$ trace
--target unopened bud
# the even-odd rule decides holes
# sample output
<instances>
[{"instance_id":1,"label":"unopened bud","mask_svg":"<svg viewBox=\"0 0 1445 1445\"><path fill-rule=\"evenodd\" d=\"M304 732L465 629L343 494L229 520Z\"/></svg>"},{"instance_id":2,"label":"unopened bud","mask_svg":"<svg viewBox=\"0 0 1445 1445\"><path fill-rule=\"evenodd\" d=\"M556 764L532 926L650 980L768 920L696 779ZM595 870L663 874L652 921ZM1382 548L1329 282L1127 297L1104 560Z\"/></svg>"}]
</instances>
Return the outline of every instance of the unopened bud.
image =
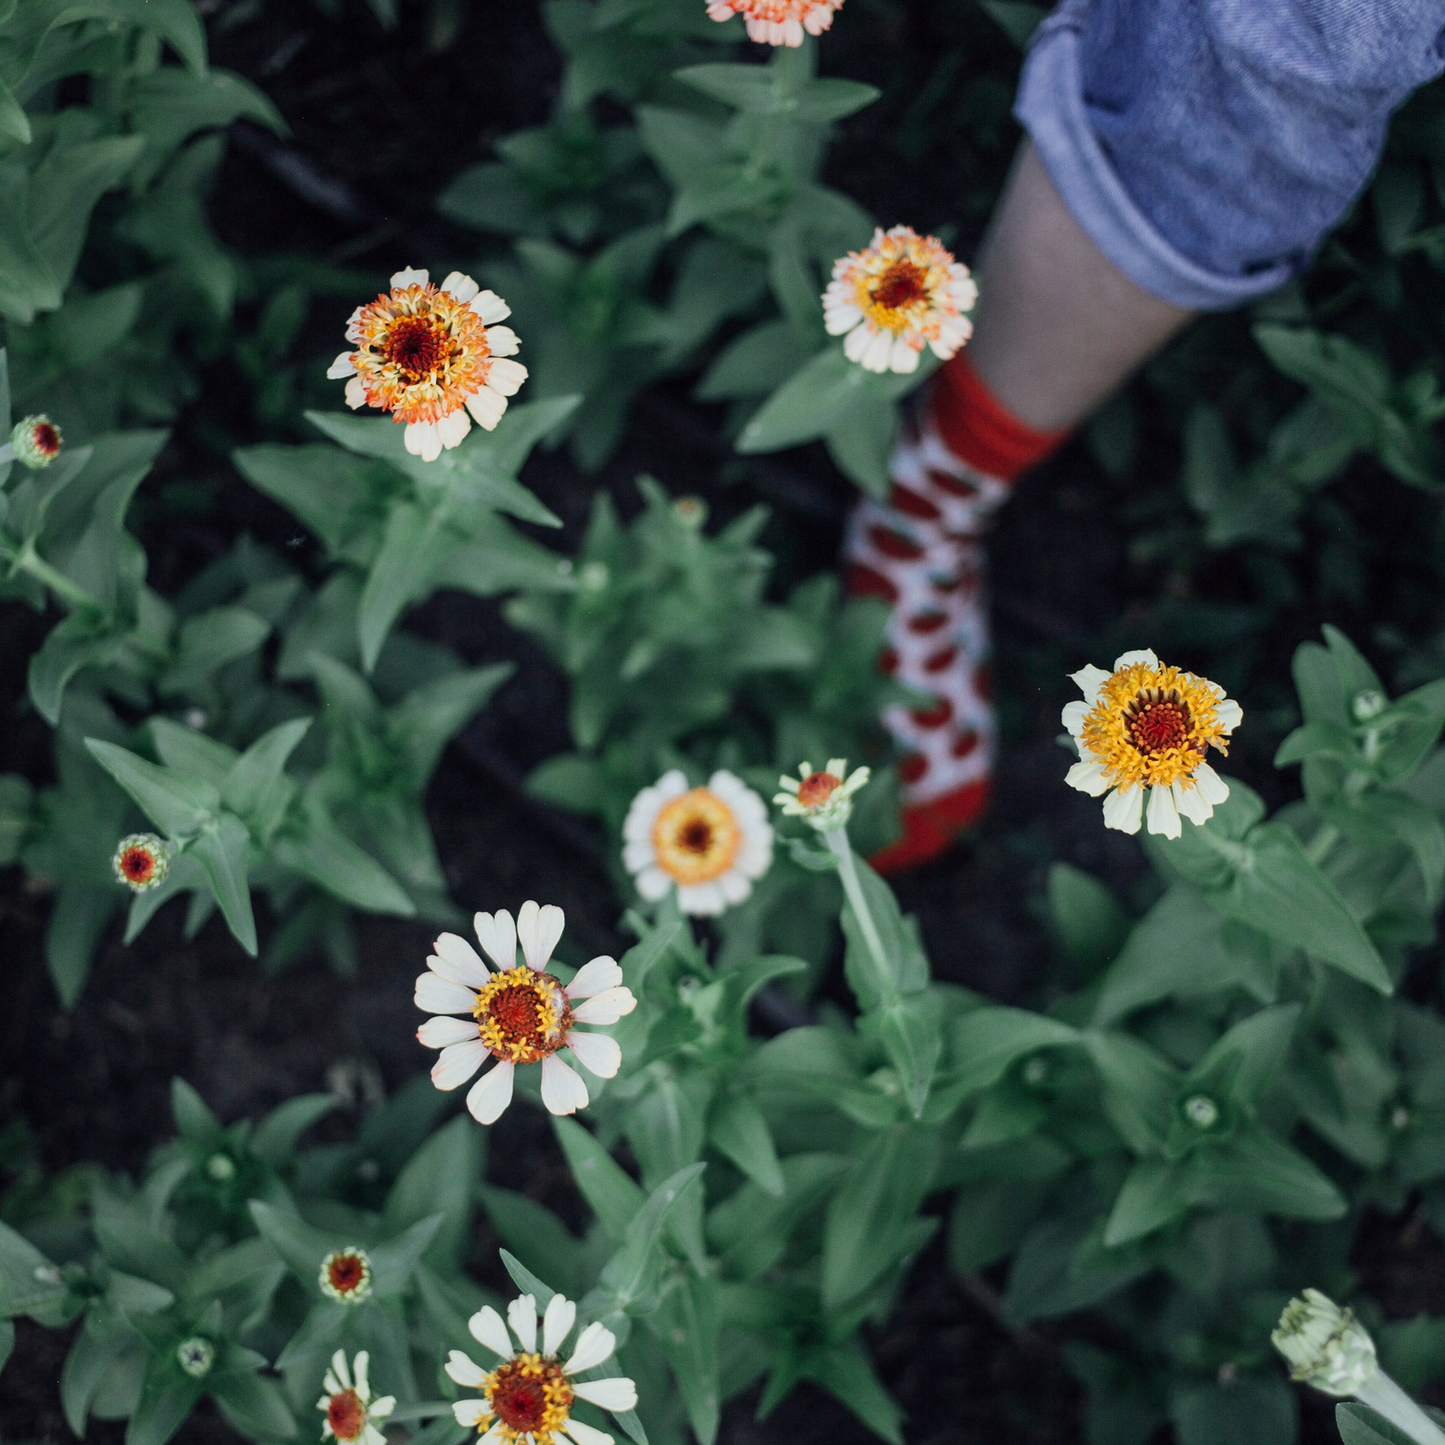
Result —
<instances>
[{"instance_id":1,"label":"unopened bud","mask_svg":"<svg viewBox=\"0 0 1445 1445\"><path fill-rule=\"evenodd\" d=\"M699 498L691 496L675 499L673 506L674 514L682 524L694 530L700 530L705 524L708 513L706 503Z\"/></svg>"},{"instance_id":2,"label":"unopened bud","mask_svg":"<svg viewBox=\"0 0 1445 1445\"><path fill-rule=\"evenodd\" d=\"M236 1167L233 1161L227 1154L217 1152L208 1159L205 1166L207 1175L214 1181L220 1183L228 1181L236 1175Z\"/></svg>"},{"instance_id":3,"label":"unopened bud","mask_svg":"<svg viewBox=\"0 0 1445 1445\"><path fill-rule=\"evenodd\" d=\"M1188 1098L1183 1105L1183 1112L1190 1122L1200 1129L1207 1130L1213 1127L1219 1120L1220 1111L1216 1102L1207 1095L1199 1094Z\"/></svg>"},{"instance_id":4,"label":"unopened bud","mask_svg":"<svg viewBox=\"0 0 1445 1445\"><path fill-rule=\"evenodd\" d=\"M585 563L578 575L578 584L584 591L599 592L605 589L610 581L610 572L606 564L596 561Z\"/></svg>"},{"instance_id":5,"label":"unopened bud","mask_svg":"<svg viewBox=\"0 0 1445 1445\"><path fill-rule=\"evenodd\" d=\"M60 453L63 441L61 430L44 414L36 414L24 418L11 430L10 445L15 459L30 469L41 469L50 465Z\"/></svg>"},{"instance_id":6,"label":"unopened bud","mask_svg":"<svg viewBox=\"0 0 1445 1445\"><path fill-rule=\"evenodd\" d=\"M1378 1372L1377 1350L1368 1332L1358 1324L1349 1308L1341 1308L1316 1289L1306 1289L1302 1297L1291 1300L1270 1339L1289 1365L1292 1377L1336 1398L1355 1396Z\"/></svg>"},{"instance_id":7,"label":"unopened bud","mask_svg":"<svg viewBox=\"0 0 1445 1445\"><path fill-rule=\"evenodd\" d=\"M215 1356L215 1346L208 1340L202 1337L196 1336L185 1340L177 1347L177 1361L184 1373L194 1378L201 1378L208 1374L214 1362Z\"/></svg>"},{"instance_id":8,"label":"unopened bud","mask_svg":"<svg viewBox=\"0 0 1445 1445\"><path fill-rule=\"evenodd\" d=\"M1387 700L1377 689L1364 689L1357 693L1352 700L1351 709L1355 721L1361 723L1371 721L1384 712L1387 706Z\"/></svg>"}]
</instances>

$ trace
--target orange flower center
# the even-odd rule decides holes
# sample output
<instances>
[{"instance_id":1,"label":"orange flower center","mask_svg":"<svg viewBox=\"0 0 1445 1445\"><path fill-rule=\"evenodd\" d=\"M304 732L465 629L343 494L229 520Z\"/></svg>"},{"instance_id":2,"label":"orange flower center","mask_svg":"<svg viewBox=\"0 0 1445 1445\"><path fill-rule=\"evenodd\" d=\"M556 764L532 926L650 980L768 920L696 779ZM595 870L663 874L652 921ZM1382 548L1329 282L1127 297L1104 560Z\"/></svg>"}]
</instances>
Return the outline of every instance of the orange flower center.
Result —
<instances>
[{"instance_id":1,"label":"orange flower center","mask_svg":"<svg viewBox=\"0 0 1445 1445\"><path fill-rule=\"evenodd\" d=\"M417 316L399 320L391 329L383 343L383 354L396 365L407 381L414 384L438 368L446 353L446 337L441 328L429 319Z\"/></svg>"},{"instance_id":2,"label":"orange flower center","mask_svg":"<svg viewBox=\"0 0 1445 1445\"><path fill-rule=\"evenodd\" d=\"M364 1262L356 1254L340 1254L332 1259L328 1267L328 1276L332 1287L342 1294L353 1293L364 1281L366 1270Z\"/></svg>"},{"instance_id":3,"label":"orange flower center","mask_svg":"<svg viewBox=\"0 0 1445 1445\"><path fill-rule=\"evenodd\" d=\"M48 457L56 456L60 449L60 431L50 422L37 423L32 432L32 443L37 450Z\"/></svg>"},{"instance_id":4,"label":"orange flower center","mask_svg":"<svg viewBox=\"0 0 1445 1445\"><path fill-rule=\"evenodd\" d=\"M479 993L474 1011L482 1041L497 1058L515 1063L535 1063L555 1052L564 1042L572 1011L558 981L549 974L537 973L527 966L520 966L494 975Z\"/></svg>"},{"instance_id":5,"label":"orange flower center","mask_svg":"<svg viewBox=\"0 0 1445 1445\"><path fill-rule=\"evenodd\" d=\"M331 1396L327 1410L327 1421L338 1440L351 1441L359 1436L366 1423L366 1410L355 1390L350 1389Z\"/></svg>"},{"instance_id":6,"label":"orange flower center","mask_svg":"<svg viewBox=\"0 0 1445 1445\"><path fill-rule=\"evenodd\" d=\"M149 850L136 846L123 850L119 862L119 867L126 878L133 884L143 884L149 881L154 875L156 867L155 858Z\"/></svg>"},{"instance_id":7,"label":"orange flower center","mask_svg":"<svg viewBox=\"0 0 1445 1445\"><path fill-rule=\"evenodd\" d=\"M565 1374L555 1361L533 1353L519 1355L499 1366L489 1379L486 1390L490 1407L510 1435L531 1435L536 1442L552 1440L567 1421L575 1397Z\"/></svg>"},{"instance_id":8,"label":"orange flower center","mask_svg":"<svg viewBox=\"0 0 1445 1445\"><path fill-rule=\"evenodd\" d=\"M1162 695L1154 688L1139 694L1125 709L1124 717L1127 734L1137 750L1147 756L1182 747L1187 743L1191 729L1191 721L1188 707L1175 691Z\"/></svg>"},{"instance_id":9,"label":"orange flower center","mask_svg":"<svg viewBox=\"0 0 1445 1445\"><path fill-rule=\"evenodd\" d=\"M669 802L660 811L653 826L652 838L657 864L681 885L692 885L713 881L732 867L742 843L742 833L732 809L708 788L696 788Z\"/></svg>"},{"instance_id":10,"label":"orange flower center","mask_svg":"<svg viewBox=\"0 0 1445 1445\"><path fill-rule=\"evenodd\" d=\"M822 771L815 771L801 781L798 792L798 800L801 805L810 809L821 807L841 784L841 779L830 773Z\"/></svg>"},{"instance_id":11,"label":"orange flower center","mask_svg":"<svg viewBox=\"0 0 1445 1445\"><path fill-rule=\"evenodd\" d=\"M871 289L871 298L875 305L891 310L897 310L928 299L925 270L912 261L901 260L891 265L882 273Z\"/></svg>"}]
</instances>

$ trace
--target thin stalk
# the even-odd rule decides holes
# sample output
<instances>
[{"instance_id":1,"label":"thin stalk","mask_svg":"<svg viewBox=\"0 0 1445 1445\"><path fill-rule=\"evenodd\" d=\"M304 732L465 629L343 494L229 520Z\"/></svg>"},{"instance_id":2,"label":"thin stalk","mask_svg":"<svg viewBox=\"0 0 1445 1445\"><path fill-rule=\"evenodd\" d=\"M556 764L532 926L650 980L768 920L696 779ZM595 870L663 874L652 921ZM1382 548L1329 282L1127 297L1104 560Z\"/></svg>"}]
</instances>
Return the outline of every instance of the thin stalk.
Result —
<instances>
[{"instance_id":1,"label":"thin stalk","mask_svg":"<svg viewBox=\"0 0 1445 1445\"><path fill-rule=\"evenodd\" d=\"M839 827L823 831L825 842L837 861L840 876L846 896L856 918L866 946L873 958L881 986L888 992L893 966L888 958L863 890L845 828Z\"/></svg>"},{"instance_id":2,"label":"thin stalk","mask_svg":"<svg viewBox=\"0 0 1445 1445\"><path fill-rule=\"evenodd\" d=\"M1445 1434L1415 1401L1390 1377L1380 1369L1356 1394L1358 1399L1421 1445L1445 1445Z\"/></svg>"},{"instance_id":3,"label":"thin stalk","mask_svg":"<svg viewBox=\"0 0 1445 1445\"><path fill-rule=\"evenodd\" d=\"M97 609L97 603L85 590L39 556L29 544L17 554L12 554L12 565L14 570L23 571L47 587L73 608Z\"/></svg>"}]
</instances>

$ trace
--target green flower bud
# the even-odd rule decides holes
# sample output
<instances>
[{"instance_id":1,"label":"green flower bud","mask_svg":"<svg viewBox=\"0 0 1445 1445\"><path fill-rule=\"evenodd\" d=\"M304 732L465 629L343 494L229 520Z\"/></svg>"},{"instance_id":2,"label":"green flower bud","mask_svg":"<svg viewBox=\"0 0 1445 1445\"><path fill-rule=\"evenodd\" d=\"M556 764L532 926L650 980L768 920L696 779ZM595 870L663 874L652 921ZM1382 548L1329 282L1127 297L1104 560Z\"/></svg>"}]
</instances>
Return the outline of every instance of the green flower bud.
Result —
<instances>
[{"instance_id":1,"label":"green flower bud","mask_svg":"<svg viewBox=\"0 0 1445 1445\"><path fill-rule=\"evenodd\" d=\"M45 415L37 414L23 418L11 431L10 444L14 457L29 469L44 469L59 455L63 440L61 430Z\"/></svg>"},{"instance_id":2,"label":"green flower bud","mask_svg":"<svg viewBox=\"0 0 1445 1445\"><path fill-rule=\"evenodd\" d=\"M1220 1115L1219 1105L1207 1095L1197 1094L1187 1099L1182 1106L1185 1117L1197 1127L1203 1130L1211 1129L1218 1122Z\"/></svg>"},{"instance_id":3,"label":"green flower bud","mask_svg":"<svg viewBox=\"0 0 1445 1445\"><path fill-rule=\"evenodd\" d=\"M209 1157L205 1167L207 1175L214 1181L221 1183L228 1181L236 1175L236 1167L234 1162L228 1155L218 1152Z\"/></svg>"},{"instance_id":4,"label":"green flower bud","mask_svg":"<svg viewBox=\"0 0 1445 1445\"><path fill-rule=\"evenodd\" d=\"M215 1360L215 1347L211 1342L203 1337L197 1336L186 1339L178 1346L176 1354L177 1360L184 1373L194 1378L201 1378L208 1374Z\"/></svg>"},{"instance_id":5,"label":"green flower bud","mask_svg":"<svg viewBox=\"0 0 1445 1445\"><path fill-rule=\"evenodd\" d=\"M1387 699L1376 689L1364 689L1357 693L1352 700L1351 709L1354 719L1360 723L1368 722L1379 716L1388 707Z\"/></svg>"},{"instance_id":6,"label":"green flower bud","mask_svg":"<svg viewBox=\"0 0 1445 1445\"><path fill-rule=\"evenodd\" d=\"M1292 1378L1335 1397L1354 1397L1376 1376L1379 1367L1374 1342L1348 1309L1340 1307L1316 1289L1309 1289L1288 1304L1271 1338L1274 1345L1289 1364Z\"/></svg>"}]
</instances>

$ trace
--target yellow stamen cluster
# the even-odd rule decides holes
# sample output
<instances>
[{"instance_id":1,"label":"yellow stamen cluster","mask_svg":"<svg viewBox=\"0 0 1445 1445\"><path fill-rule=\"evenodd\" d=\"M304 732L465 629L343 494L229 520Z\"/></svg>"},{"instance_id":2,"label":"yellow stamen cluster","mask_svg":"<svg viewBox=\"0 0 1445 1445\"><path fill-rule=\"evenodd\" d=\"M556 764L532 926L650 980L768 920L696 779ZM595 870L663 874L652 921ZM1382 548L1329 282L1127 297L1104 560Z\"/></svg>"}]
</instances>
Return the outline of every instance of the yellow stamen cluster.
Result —
<instances>
[{"instance_id":1,"label":"yellow stamen cluster","mask_svg":"<svg viewBox=\"0 0 1445 1445\"><path fill-rule=\"evenodd\" d=\"M1137 663L1115 672L1102 686L1083 724L1080 741L1103 767L1111 783L1124 790L1135 785L1167 786L1177 781L1189 787L1209 745L1227 753L1227 732L1218 717L1219 690L1212 684L1176 667Z\"/></svg>"},{"instance_id":2,"label":"yellow stamen cluster","mask_svg":"<svg viewBox=\"0 0 1445 1445\"><path fill-rule=\"evenodd\" d=\"M352 361L369 405L392 412L396 421L434 423L457 411L485 382L492 362L486 327L470 305L429 283L395 288L360 310L351 334L358 348Z\"/></svg>"},{"instance_id":3,"label":"yellow stamen cluster","mask_svg":"<svg viewBox=\"0 0 1445 1445\"><path fill-rule=\"evenodd\" d=\"M719 878L733 866L743 840L743 834L733 809L709 789L698 787L672 800L659 811L651 834L657 865L682 885L700 884Z\"/></svg>"},{"instance_id":4,"label":"yellow stamen cluster","mask_svg":"<svg viewBox=\"0 0 1445 1445\"><path fill-rule=\"evenodd\" d=\"M521 1064L537 1062L558 1050L566 1035L571 1009L558 981L550 975L537 972L524 965L494 974L479 992L473 1012L478 1024L481 1041L498 1059Z\"/></svg>"},{"instance_id":5,"label":"yellow stamen cluster","mask_svg":"<svg viewBox=\"0 0 1445 1445\"><path fill-rule=\"evenodd\" d=\"M574 1393L561 1367L553 1360L536 1353L521 1353L500 1365L487 1379L483 1390L490 1411L477 1422L480 1435L494 1429L509 1443L528 1435L533 1445L570 1445L565 1441L558 1441L558 1435L569 1419Z\"/></svg>"}]
</instances>

